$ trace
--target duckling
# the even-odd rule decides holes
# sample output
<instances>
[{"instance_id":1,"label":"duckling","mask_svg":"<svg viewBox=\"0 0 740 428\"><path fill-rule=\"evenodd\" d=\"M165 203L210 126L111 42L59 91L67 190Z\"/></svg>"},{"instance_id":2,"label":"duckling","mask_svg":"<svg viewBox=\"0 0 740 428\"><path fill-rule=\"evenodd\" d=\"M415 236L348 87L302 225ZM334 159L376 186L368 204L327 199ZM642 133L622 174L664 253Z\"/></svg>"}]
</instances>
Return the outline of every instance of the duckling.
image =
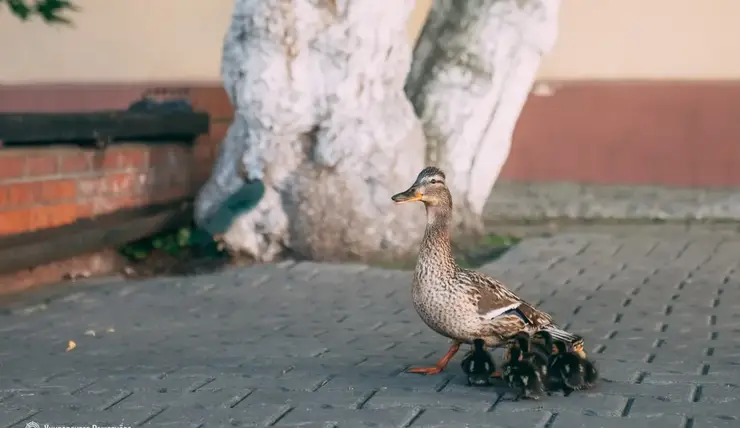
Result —
<instances>
[{"instance_id":1,"label":"duckling","mask_svg":"<svg viewBox=\"0 0 740 428\"><path fill-rule=\"evenodd\" d=\"M533 334L531 343L531 347L547 357L548 361L550 360L556 350L553 344L553 337L549 332L544 330L540 330Z\"/></svg>"},{"instance_id":2,"label":"duckling","mask_svg":"<svg viewBox=\"0 0 740 428\"><path fill-rule=\"evenodd\" d=\"M598 377L598 371L592 362L586 359L581 357L575 352L568 350L565 343L557 339L554 343L557 353L551 358L550 367L552 389L561 389L566 397L570 395L573 391L588 389L595 383Z\"/></svg>"},{"instance_id":3,"label":"duckling","mask_svg":"<svg viewBox=\"0 0 740 428\"><path fill-rule=\"evenodd\" d=\"M533 362L528 358L529 342L528 338L518 334L513 340L514 341L509 350L509 359L504 367L503 374L503 378L511 388L517 390L517 394L513 401L517 401L521 398L534 399L538 399L540 394L544 391L542 376L541 372Z\"/></svg>"},{"instance_id":4,"label":"duckling","mask_svg":"<svg viewBox=\"0 0 740 428\"><path fill-rule=\"evenodd\" d=\"M551 391L562 390L562 384L560 374L552 370L552 365L555 360L557 349L554 347L552 335L546 331L542 330L534 333L531 343L531 347L537 350L540 355L546 356L548 362L547 365L547 372L545 378L545 387L547 391L547 395L551 395Z\"/></svg>"},{"instance_id":5,"label":"duckling","mask_svg":"<svg viewBox=\"0 0 740 428\"><path fill-rule=\"evenodd\" d=\"M473 342L474 349L465 356L461 364L463 370L467 376L469 386L486 386L490 384L491 378L495 370L495 364L490 354L485 347L485 341L482 339L475 339Z\"/></svg>"},{"instance_id":6,"label":"duckling","mask_svg":"<svg viewBox=\"0 0 740 428\"><path fill-rule=\"evenodd\" d=\"M524 358L531 362L540 374L542 380L546 383L548 375L551 356L552 356L552 348L551 335L545 331L538 331L532 338L525 332L521 332L514 336L516 338L520 338L527 341L528 348L524 354ZM548 336L550 339L550 349L547 348ZM543 341L537 340L539 337L543 337Z\"/></svg>"}]
</instances>

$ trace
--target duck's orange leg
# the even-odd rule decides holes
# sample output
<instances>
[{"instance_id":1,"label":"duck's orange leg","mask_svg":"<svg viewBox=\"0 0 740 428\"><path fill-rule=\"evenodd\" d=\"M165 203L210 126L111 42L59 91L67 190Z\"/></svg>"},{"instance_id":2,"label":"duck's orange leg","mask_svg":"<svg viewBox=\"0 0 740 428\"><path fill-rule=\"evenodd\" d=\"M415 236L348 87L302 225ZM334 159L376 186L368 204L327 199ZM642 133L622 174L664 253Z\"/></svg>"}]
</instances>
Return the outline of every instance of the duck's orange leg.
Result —
<instances>
[{"instance_id":1,"label":"duck's orange leg","mask_svg":"<svg viewBox=\"0 0 740 428\"><path fill-rule=\"evenodd\" d=\"M432 375L437 374L443 371L446 367L455 354L458 352L462 342L453 342L447 353L441 358L435 366L431 367L419 367L411 368L406 371L409 373L414 373Z\"/></svg>"}]
</instances>

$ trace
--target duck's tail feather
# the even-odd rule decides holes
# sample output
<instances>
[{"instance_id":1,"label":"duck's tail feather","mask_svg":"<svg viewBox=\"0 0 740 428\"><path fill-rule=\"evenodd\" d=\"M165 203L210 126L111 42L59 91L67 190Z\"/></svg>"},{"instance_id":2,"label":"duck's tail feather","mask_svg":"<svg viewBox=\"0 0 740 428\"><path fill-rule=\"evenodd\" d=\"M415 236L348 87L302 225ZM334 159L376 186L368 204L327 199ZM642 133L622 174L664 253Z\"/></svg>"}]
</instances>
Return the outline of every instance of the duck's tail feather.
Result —
<instances>
[{"instance_id":1,"label":"duck's tail feather","mask_svg":"<svg viewBox=\"0 0 740 428\"><path fill-rule=\"evenodd\" d=\"M552 336L553 340L557 340L562 341L569 345L572 349L577 350L582 350L584 344L584 340L582 336L568 332L562 329L555 325L550 324L542 329L548 332Z\"/></svg>"}]
</instances>

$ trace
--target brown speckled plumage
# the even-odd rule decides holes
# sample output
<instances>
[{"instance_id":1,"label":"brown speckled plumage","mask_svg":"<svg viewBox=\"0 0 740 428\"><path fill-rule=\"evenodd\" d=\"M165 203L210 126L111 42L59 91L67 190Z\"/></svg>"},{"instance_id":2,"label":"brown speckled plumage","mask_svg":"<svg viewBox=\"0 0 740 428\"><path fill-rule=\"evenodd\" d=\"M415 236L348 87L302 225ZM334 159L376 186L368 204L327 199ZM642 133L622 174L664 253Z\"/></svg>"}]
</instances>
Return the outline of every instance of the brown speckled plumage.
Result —
<instances>
[{"instance_id":1,"label":"brown speckled plumage","mask_svg":"<svg viewBox=\"0 0 740 428\"><path fill-rule=\"evenodd\" d=\"M481 273L459 267L453 258L449 233L452 211L452 198L446 186L444 173L436 167L427 167L419 175L410 189L395 196L393 201L400 202L419 200L425 203L427 215L427 224L414 275L412 293L414 307L424 322L434 331L459 343L472 343L475 338L482 338L488 347L498 347L504 345L507 339L522 331L532 334L541 329L552 331L553 336L560 337L572 343L581 338L557 328L549 314L538 310L517 296L497 280ZM519 315L510 312L517 311Z\"/></svg>"}]
</instances>

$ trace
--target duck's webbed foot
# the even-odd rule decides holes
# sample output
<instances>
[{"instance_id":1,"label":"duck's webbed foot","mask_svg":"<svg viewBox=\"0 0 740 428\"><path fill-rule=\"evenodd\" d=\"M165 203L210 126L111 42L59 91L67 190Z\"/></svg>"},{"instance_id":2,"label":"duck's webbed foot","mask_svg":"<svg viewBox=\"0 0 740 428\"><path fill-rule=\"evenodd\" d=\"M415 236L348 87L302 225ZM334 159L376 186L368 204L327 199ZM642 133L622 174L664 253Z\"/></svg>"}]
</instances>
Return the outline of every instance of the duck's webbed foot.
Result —
<instances>
[{"instance_id":1,"label":"duck's webbed foot","mask_svg":"<svg viewBox=\"0 0 740 428\"><path fill-rule=\"evenodd\" d=\"M442 372L446 367L454 356L459 350L461 343L456 341L451 346L448 351L439 361L435 366L429 367L414 367L407 370L408 373L413 373L431 375L438 374Z\"/></svg>"}]
</instances>

